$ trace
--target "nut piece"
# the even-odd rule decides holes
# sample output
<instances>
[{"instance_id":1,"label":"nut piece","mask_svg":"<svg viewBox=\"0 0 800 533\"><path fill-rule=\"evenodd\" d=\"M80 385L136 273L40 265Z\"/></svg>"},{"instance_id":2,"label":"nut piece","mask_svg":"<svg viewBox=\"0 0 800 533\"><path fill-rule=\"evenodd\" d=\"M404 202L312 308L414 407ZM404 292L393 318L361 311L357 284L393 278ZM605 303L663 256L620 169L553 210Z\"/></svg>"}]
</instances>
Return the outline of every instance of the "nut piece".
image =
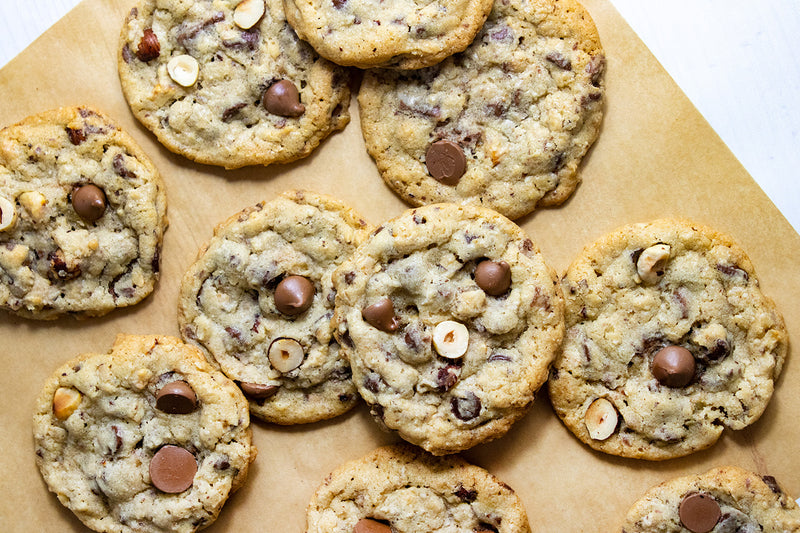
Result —
<instances>
[{"instance_id":1,"label":"nut piece","mask_svg":"<svg viewBox=\"0 0 800 533\"><path fill-rule=\"evenodd\" d=\"M175 82L185 87L190 87L197 81L199 73L199 63L191 56L185 54L171 58L167 65L167 69L170 76Z\"/></svg>"},{"instance_id":2,"label":"nut piece","mask_svg":"<svg viewBox=\"0 0 800 533\"><path fill-rule=\"evenodd\" d=\"M20 194L18 198L20 203L30 214L33 220L37 221L41 220L45 204L46 206L47 201L44 195L37 191L27 191Z\"/></svg>"},{"instance_id":3,"label":"nut piece","mask_svg":"<svg viewBox=\"0 0 800 533\"><path fill-rule=\"evenodd\" d=\"M158 38L151 28L146 28L143 33L143 36L139 43L136 54L137 58L141 61L146 62L156 58L160 55L160 44Z\"/></svg>"},{"instance_id":4,"label":"nut piece","mask_svg":"<svg viewBox=\"0 0 800 533\"><path fill-rule=\"evenodd\" d=\"M585 416L585 424L591 438L600 441L607 439L615 432L618 422L618 417L617 410L611 402L604 398L599 398L594 400L587 410Z\"/></svg>"},{"instance_id":5,"label":"nut piece","mask_svg":"<svg viewBox=\"0 0 800 533\"><path fill-rule=\"evenodd\" d=\"M78 391L72 388L61 387L56 390L53 399L53 411L57 419L64 420L70 416L75 411L82 401L82 394Z\"/></svg>"},{"instance_id":6,"label":"nut piece","mask_svg":"<svg viewBox=\"0 0 800 533\"><path fill-rule=\"evenodd\" d=\"M245 30L250 28L258 22L264 14L265 10L264 0L244 0L238 4L234 11L233 18L235 24Z\"/></svg>"},{"instance_id":7,"label":"nut piece","mask_svg":"<svg viewBox=\"0 0 800 533\"><path fill-rule=\"evenodd\" d=\"M15 205L4 197L0 197L0 231L4 231L13 228L16 221L16 212Z\"/></svg>"},{"instance_id":8,"label":"nut piece","mask_svg":"<svg viewBox=\"0 0 800 533\"><path fill-rule=\"evenodd\" d=\"M369 518L361 518L355 525L353 529L353 533L391 533L392 531L390 526Z\"/></svg>"},{"instance_id":9,"label":"nut piece","mask_svg":"<svg viewBox=\"0 0 800 533\"><path fill-rule=\"evenodd\" d=\"M300 366L304 358L304 352L300 343L295 340L287 338L279 338L271 343L268 352L268 357L273 367L281 373L286 373Z\"/></svg>"},{"instance_id":10,"label":"nut piece","mask_svg":"<svg viewBox=\"0 0 800 533\"><path fill-rule=\"evenodd\" d=\"M436 350L441 356L452 359L456 359L464 355L467 350L469 342L469 334L466 326L458 322L448 320L440 323L435 328L433 334L433 345Z\"/></svg>"},{"instance_id":11,"label":"nut piece","mask_svg":"<svg viewBox=\"0 0 800 533\"><path fill-rule=\"evenodd\" d=\"M642 281L647 284L653 284L657 283L663 274L666 263L669 258L671 249L669 245L665 244L657 244L642 251L636 263L637 272Z\"/></svg>"},{"instance_id":12,"label":"nut piece","mask_svg":"<svg viewBox=\"0 0 800 533\"><path fill-rule=\"evenodd\" d=\"M167 493L180 493L192 486L194 477L197 471L197 462L193 454L186 449L173 445L165 445L156 452L150 462L149 472L152 483L160 490Z\"/></svg>"}]
</instances>

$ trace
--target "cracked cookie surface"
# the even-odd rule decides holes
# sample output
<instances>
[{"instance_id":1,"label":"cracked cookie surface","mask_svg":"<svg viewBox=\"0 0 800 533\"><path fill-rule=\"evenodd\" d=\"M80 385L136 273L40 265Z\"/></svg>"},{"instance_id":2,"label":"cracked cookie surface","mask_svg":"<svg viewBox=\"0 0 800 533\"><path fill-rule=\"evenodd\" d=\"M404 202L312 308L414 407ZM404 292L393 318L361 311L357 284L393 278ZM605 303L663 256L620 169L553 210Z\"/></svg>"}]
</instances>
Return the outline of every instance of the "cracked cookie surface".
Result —
<instances>
[{"instance_id":1,"label":"cracked cookie surface","mask_svg":"<svg viewBox=\"0 0 800 533\"><path fill-rule=\"evenodd\" d=\"M788 337L783 320L772 302L761 291L751 263L743 250L724 234L688 221L666 219L631 225L610 233L585 249L568 269L561 283L567 304L567 332L561 354L554 364L549 384L551 402L564 423L578 438L597 450L616 455L654 460L683 456L714 444L725 428L741 429L755 422L767 407L787 353Z\"/></svg>"},{"instance_id":2,"label":"cracked cookie surface","mask_svg":"<svg viewBox=\"0 0 800 533\"><path fill-rule=\"evenodd\" d=\"M68 314L78 317L103 315L116 308L136 304L151 293L158 278L161 245L166 225L166 196L163 183L156 169L132 138L99 112L87 107L69 107L44 112L0 131L0 304L0 308L27 318L51 319Z\"/></svg>"},{"instance_id":3,"label":"cracked cookie surface","mask_svg":"<svg viewBox=\"0 0 800 533\"><path fill-rule=\"evenodd\" d=\"M349 533L360 530L355 526L359 521L382 524L384 529L362 529L361 531L390 531L400 533L428 532L433 533L455 532L474 533L528 533L530 529L526 513L519 498L511 488L484 469L455 456L436 458L411 445L396 445L382 447L362 458L345 463L335 470L316 491L308 507L306 533Z\"/></svg>"},{"instance_id":4,"label":"cracked cookie surface","mask_svg":"<svg viewBox=\"0 0 800 533\"><path fill-rule=\"evenodd\" d=\"M133 113L167 148L197 162L232 168L288 162L308 155L328 134L345 127L349 120L349 75L347 71L319 57L309 45L299 40L286 21L280 0L204 0L193 2L174 0L141 0L131 11L122 29L118 65L122 88ZM236 13L263 2L263 14L254 21ZM171 68L170 61L177 61L177 67Z\"/></svg>"},{"instance_id":5,"label":"cracked cookie surface","mask_svg":"<svg viewBox=\"0 0 800 533\"><path fill-rule=\"evenodd\" d=\"M439 204L410 210L383 225L333 274L336 291L336 336L351 363L355 385L382 427L397 431L401 437L437 455L456 452L504 435L511 425L528 411L537 390L544 382L563 335L563 299L556 277L530 239L512 222L493 211L479 207Z\"/></svg>"},{"instance_id":6,"label":"cracked cookie surface","mask_svg":"<svg viewBox=\"0 0 800 533\"><path fill-rule=\"evenodd\" d=\"M275 199L247 209L217 227L214 236L184 277L179 302L179 325L185 339L200 346L228 377L237 381L248 396L252 415L267 421L282 424L308 423L339 415L353 407L358 398L351 379L350 367L333 336L332 314L335 302L331 274L366 237L371 227L352 209L335 199L305 191L287 191ZM282 305L296 296L304 303L295 310Z\"/></svg>"},{"instance_id":7,"label":"cracked cookie surface","mask_svg":"<svg viewBox=\"0 0 800 533\"><path fill-rule=\"evenodd\" d=\"M197 349L173 337L120 335L108 354L84 354L64 364L46 383L36 402L33 422L37 465L48 487L87 526L97 531L120 532L192 532L213 522L230 494L243 484L256 451L252 444L246 400L233 382L211 367ZM165 450L178 451L189 460L182 471L156 463ZM185 391L165 401L163 391L178 384ZM170 478L182 478L183 487L170 487Z\"/></svg>"},{"instance_id":8,"label":"cracked cookie surface","mask_svg":"<svg viewBox=\"0 0 800 533\"><path fill-rule=\"evenodd\" d=\"M761 476L738 467L728 466L713 469L702 474L685 476L662 483L650 489L629 510L622 528L623 533L681 533L689 531L695 533L722 533L726 532L751 533L783 533L800 531L800 509L795 501L785 493L773 476ZM692 505L692 500L698 499L698 494L706 497L705 503Z\"/></svg>"},{"instance_id":9,"label":"cracked cookie surface","mask_svg":"<svg viewBox=\"0 0 800 533\"><path fill-rule=\"evenodd\" d=\"M358 96L362 129L367 148L386 183L411 206L442 202L465 203L489 207L512 219L525 215L538 207L559 205L571 195L579 183L578 165L598 135L602 115L605 60L594 23L582 6L572 0L539 0L529 1L496 2L481 32L467 49L430 68L407 72L372 70L366 72ZM435 148L448 143L451 151L443 154Z\"/></svg>"},{"instance_id":10,"label":"cracked cookie surface","mask_svg":"<svg viewBox=\"0 0 800 533\"><path fill-rule=\"evenodd\" d=\"M492 0L399 0L391 2L368 0L284 0L287 18L300 37L310 43L321 55L338 64L363 68L388 67L403 69L416 69L432 65L467 47L481 28L493 4Z\"/></svg>"}]
</instances>

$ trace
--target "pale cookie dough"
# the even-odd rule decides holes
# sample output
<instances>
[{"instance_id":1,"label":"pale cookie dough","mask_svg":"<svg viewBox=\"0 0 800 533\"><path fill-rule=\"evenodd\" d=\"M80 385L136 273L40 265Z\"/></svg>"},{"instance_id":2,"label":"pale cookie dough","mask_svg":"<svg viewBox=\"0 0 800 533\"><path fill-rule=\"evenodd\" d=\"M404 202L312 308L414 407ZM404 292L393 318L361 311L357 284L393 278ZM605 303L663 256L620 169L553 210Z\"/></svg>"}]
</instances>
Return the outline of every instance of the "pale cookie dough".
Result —
<instances>
[{"instance_id":1,"label":"pale cookie dough","mask_svg":"<svg viewBox=\"0 0 800 533\"><path fill-rule=\"evenodd\" d=\"M237 381L249 398L251 413L258 418L280 424L308 423L337 416L354 406L358 398L351 379L350 367L333 336L334 293L331 274L367 236L371 227L349 207L330 197L302 191L287 191L270 202L258 204L239 213L217 227L214 236L185 275L182 283L178 316L181 333L186 340L202 347L211 361L218 365L227 376Z\"/></svg>"},{"instance_id":2,"label":"pale cookie dough","mask_svg":"<svg viewBox=\"0 0 800 533\"><path fill-rule=\"evenodd\" d=\"M96 531L121 533L166 532L192 532L213 523L229 495L243 484L256 451L252 445L247 402L237 387L220 372L213 369L198 350L173 337L120 335L108 354L84 354L64 364L49 378L36 402L33 420L36 462L47 485L63 505L70 509L86 526Z\"/></svg>"},{"instance_id":3,"label":"pale cookie dough","mask_svg":"<svg viewBox=\"0 0 800 533\"><path fill-rule=\"evenodd\" d=\"M466 48L481 28L493 5L493 0L396 0L389 2L370 0L283 0L287 18L302 39L308 41L320 55L338 64L363 68L384 67L403 69L416 69L436 64L445 58Z\"/></svg>"},{"instance_id":4,"label":"pale cookie dough","mask_svg":"<svg viewBox=\"0 0 800 533\"><path fill-rule=\"evenodd\" d=\"M316 491L308 507L306 533L351 533L356 532L399 533L529 533L530 529L525 509L513 489L482 468L471 464L455 456L436 458L411 445L384 446L362 458L345 463L335 470Z\"/></svg>"},{"instance_id":5,"label":"pale cookie dough","mask_svg":"<svg viewBox=\"0 0 800 533\"><path fill-rule=\"evenodd\" d=\"M715 444L725 428L741 429L755 422L767 407L787 352L788 338L783 320L771 300L762 294L752 265L743 250L725 235L688 221L665 219L626 226L588 246L568 269L561 283L567 303L567 332L562 351L553 368L549 385L551 403L566 426L581 440L597 450L616 455L653 460L683 456Z\"/></svg>"},{"instance_id":6,"label":"pale cookie dough","mask_svg":"<svg viewBox=\"0 0 800 533\"><path fill-rule=\"evenodd\" d=\"M543 206L561 205L579 185L578 165L597 137L603 113L605 59L594 23L587 12L574 0L497 1L483 29L467 49L430 68L407 72L373 70L366 72L358 96L363 134L368 150L388 186L411 206L450 201L491 207L512 220Z\"/></svg>"},{"instance_id":7,"label":"pale cookie dough","mask_svg":"<svg viewBox=\"0 0 800 533\"><path fill-rule=\"evenodd\" d=\"M627 515L622 529L623 533L787 533L800 531L800 509L794 500L781 489L774 477L768 475L762 476L733 466L712 469L702 475L690 475L667 481L652 488L632 506Z\"/></svg>"},{"instance_id":8,"label":"pale cookie dough","mask_svg":"<svg viewBox=\"0 0 800 533\"><path fill-rule=\"evenodd\" d=\"M121 34L118 63L122 89L133 113L168 149L198 162L232 168L288 162L309 155L331 132L344 128L349 120L349 75L347 71L319 57L309 45L299 40L286 21L280 0L204 0L189 2L178 0L139 0L126 19Z\"/></svg>"},{"instance_id":9,"label":"pale cookie dough","mask_svg":"<svg viewBox=\"0 0 800 533\"><path fill-rule=\"evenodd\" d=\"M518 226L495 212L481 207L440 204L410 210L382 225L334 274L336 293L336 336L351 363L355 385L379 424L436 455L456 452L504 435L515 421L526 413L538 388L543 384L564 332L562 295L555 275L532 242Z\"/></svg>"},{"instance_id":10,"label":"pale cookie dough","mask_svg":"<svg viewBox=\"0 0 800 533\"><path fill-rule=\"evenodd\" d=\"M82 317L103 315L116 308L136 304L152 292L159 275L160 249L167 224L165 187L155 167L130 136L99 112L87 107L67 107L41 113L0 131L0 308L27 318L52 319L66 315Z\"/></svg>"}]
</instances>

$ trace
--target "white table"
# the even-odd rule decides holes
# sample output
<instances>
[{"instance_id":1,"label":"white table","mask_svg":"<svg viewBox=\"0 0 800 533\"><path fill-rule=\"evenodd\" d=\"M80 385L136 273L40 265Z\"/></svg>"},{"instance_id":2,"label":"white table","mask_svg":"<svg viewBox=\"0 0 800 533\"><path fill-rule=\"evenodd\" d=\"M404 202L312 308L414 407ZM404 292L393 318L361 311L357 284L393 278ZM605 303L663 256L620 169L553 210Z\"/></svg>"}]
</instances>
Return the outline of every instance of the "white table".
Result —
<instances>
[{"instance_id":1,"label":"white table","mask_svg":"<svg viewBox=\"0 0 800 533\"><path fill-rule=\"evenodd\" d=\"M666 2L651 0L612 0L614 4L748 171L795 228L800 232L800 55L796 51L796 42L800 32L800 0L673 0ZM0 68L75 5L79 0L0 0Z\"/></svg>"}]
</instances>

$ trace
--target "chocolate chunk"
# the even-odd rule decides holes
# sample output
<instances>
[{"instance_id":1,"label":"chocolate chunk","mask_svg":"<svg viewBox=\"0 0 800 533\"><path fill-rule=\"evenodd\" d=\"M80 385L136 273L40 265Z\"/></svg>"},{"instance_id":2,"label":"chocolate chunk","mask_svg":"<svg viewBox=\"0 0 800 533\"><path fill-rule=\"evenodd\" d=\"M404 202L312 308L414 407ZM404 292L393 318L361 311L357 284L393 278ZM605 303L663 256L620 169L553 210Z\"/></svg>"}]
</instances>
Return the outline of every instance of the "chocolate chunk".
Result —
<instances>
[{"instance_id":1,"label":"chocolate chunk","mask_svg":"<svg viewBox=\"0 0 800 533\"><path fill-rule=\"evenodd\" d=\"M158 38L151 28L148 28L144 30L142 39L140 40L136 54L137 58L141 61L146 62L156 58L160 55L160 44Z\"/></svg>"},{"instance_id":2,"label":"chocolate chunk","mask_svg":"<svg viewBox=\"0 0 800 533\"><path fill-rule=\"evenodd\" d=\"M749 277L748 273L743 269L736 265L717 264L715 268L720 272L730 277L741 276L744 281L748 281Z\"/></svg>"},{"instance_id":3,"label":"chocolate chunk","mask_svg":"<svg viewBox=\"0 0 800 533\"><path fill-rule=\"evenodd\" d=\"M465 172L466 168L466 158L461 146L451 141L441 140L432 144L428 149L426 153L426 166L429 173L433 178L446 185L456 185Z\"/></svg>"},{"instance_id":4,"label":"chocolate chunk","mask_svg":"<svg viewBox=\"0 0 800 533\"><path fill-rule=\"evenodd\" d=\"M336 9L340 9L346 4L347 0L332 0L332 2L334 6Z\"/></svg>"},{"instance_id":5,"label":"chocolate chunk","mask_svg":"<svg viewBox=\"0 0 800 533\"><path fill-rule=\"evenodd\" d=\"M392 301L388 298L382 298L381 300L367 307L362 310L362 317L372 326L382 331L391 333L397 330L399 326L399 320L395 315Z\"/></svg>"},{"instance_id":6,"label":"chocolate chunk","mask_svg":"<svg viewBox=\"0 0 800 533\"><path fill-rule=\"evenodd\" d=\"M437 383L439 391L445 392L449 390L458 382L462 367L454 365L449 365L442 368L440 368L437 374Z\"/></svg>"},{"instance_id":7,"label":"chocolate chunk","mask_svg":"<svg viewBox=\"0 0 800 533\"><path fill-rule=\"evenodd\" d=\"M305 109L304 105L300 101L300 96L298 91L294 84L287 80L280 80L269 87L264 93L262 97L264 107L269 112L276 115L287 117L298 117L304 113Z\"/></svg>"},{"instance_id":8,"label":"chocolate chunk","mask_svg":"<svg viewBox=\"0 0 800 533\"><path fill-rule=\"evenodd\" d=\"M222 121L228 123L237 115L240 110L244 108L247 104L243 102L234 105L224 110L222 114Z\"/></svg>"},{"instance_id":9,"label":"chocolate chunk","mask_svg":"<svg viewBox=\"0 0 800 533\"><path fill-rule=\"evenodd\" d=\"M275 304L278 310L282 313L291 316L299 315L308 309L312 304L315 293L315 289L312 283L307 279L301 276L294 275L286 277L277 286L274 293Z\"/></svg>"},{"instance_id":10,"label":"chocolate chunk","mask_svg":"<svg viewBox=\"0 0 800 533\"><path fill-rule=\"evenodd\" d=\"M571 61L559 52L555 51L549 53L545 56L548 61L554 64L560 68L564 70L571 71L572 67Z\"/></svg>"},{"instance_id":11,"label":"chocolate chunk","mask_svg":"<svg viewBox=\"0 0 800 533\"><path fill-rule=\"evenodd\" d=\"M709 347L701 346L697 357L706 362L714 363L719 361L725 357L730 353L730 345L726 339L718 339Z\"/></svg>"},{"instance_id":12,"label":"chocolate chunk","mask_svg":"<svg viewBox=\"0 0 800 533\"><path fill-rule=\"evenodd\" d=\"M128 169L125 165L125 159L122 154L118 154L114 156L112 162L112 166L116 174L124 178L128 179L132 179L136 178L136 174Z\"/></svg>"},{"instance_id":13,"label":"chocolate chunk","mask_svg":"<svg viewBox=\"0 0 800 533\"><path fill-rule=\"evenodd\" d=\"M76 146L79 145L86 140L85 132L81 129L75 129L67 127L65 129L71 143Z\"/></svg>"},{"instance_id":14,"label":"chocolate chunk","mask_svg":"<svg viewBox=\"0 0 800 533\"><path fill-rule=\"evenodd\" d=\"M181 493L192 486L194 477L197 471L197 463L193 454L187 450L178 446L170 445L165 445L157 451L151 460L149 467L151 481L160 491L168 493Z\"/></svg>"},{"instance_id":15,"label":"chocolate chunk","mask_svg":"<svg viewBox=\"0 0 800 533\"><path fill-rule=\"evenodd\" d=\"M77 278L81 273L80 265L75 265L71 267L67 265L63 251L60 249L58 249L48 254L49 267L48 278L52 281L67 281Z\"/></svg>"},{"instance_id":16,"label":"chocolate chunk","mask_svg":"<svg viewBox=\"0 0 800 533\"><path fill-rule=\"evenodd\" d=\"M477 498L478 494L477 490L473 489L466 489L463 484L459 484L454 494L457 497L461 500L467 503L473 503Z\"/></svg>"},{"instance_id":17,"label":"chocolate chunk","mask_svg":"<svg viewBox=\"0 0 800 533\"><path fill-rule=\"evenodd\" d=\"M509 289L511 282L511 275L509 263L502 261L498 262L487 260L479 262L475 270L475 280L478 286L488 294L494 296L499 296L505 293Z\"/></svg>"},{"instance_id":18,"label":"chocolate chunk","mask_svg":"<svg viewBox=\"0 0 800 533\"><path fill-rule=\"evenodd\" d=\"M106 197L104 191L100 188L93 184L86 184L74 190L71 196L73 208L80 217L89 222L94 222L102 217L106 208Z\"/></svg>"},{"instance_id":19,"label":"chocolate chunk","mask_svg":"<svg viewBox=\"0 0 800 533\"><path fill-rule=\"evenodd\" d=\"M362 518L354 525L353 533L392 533L392 530L390 526L384 523L368 518Z\"/></svg>"},{"instance_id":20,"label":"chocolate chunk","mask_svg":"<svg viewBox=\"0 0 800 533\"><path fill-rule=\"evenodd\" d=\"M774 493L780 495L783 493L775 477L768 475L762 476L764 482L770 489Z\"/></svg>"},{"instance_id":21,"label":"chocolate chunk","mask_svg":"<svg viewBox=\"0 0 800 533\"><path fill-rule=\"evenodd\" d=\"M473 392L467 392L464 397L453 397L451 400L451 409L454 415L461 420L467 421L475 418L480 414L481 408L481 403L478 397Z\"/></svg>"},{"instance_id":22,"label":"chocolate chunk","mask_svg":"<svg viewBox=\"0 0 800 533\"><path fill-rule=\"evenodd\" d=\"M163 386L158 392L156 396L156 407L163 412L171 414L185 414L190 413L197 408L197 397L191 386L186 381L174 381Z\"/></svg>"},{"instance_id":23,"label":"chocolate chunk","mask_svg":"<svg viewBox=\"0 0 800 533\"><path fill-rule=\"evenodd\" d=\"M692 493L684 497L679 506L679 515L682 525L694 533L708 533L713 529L721 517L721 511L719 505L713 497L704 493Z\"/></svg>"},{"instance_id":24,"label":"chocolate chunk","mask_svg":"<svg viewBox=\"0 0 800 533\"><path fill-rule=\"evenodd\" d=\"M264 399L275 395L279 391L279 387L275 385L270 385L246 382L240 382L239 386L246 396L256 399Z\"/></svg>"},{"instance_id":25,"label":"chocolate chunk","mask_svg":"<svg viewBox=\"0 0 800 533\"><path fill-rule=\"evenodd\" d=\"M671 345L663 348L656 353L654 357L651 370L655 378L664 386L679 388L688 385L692 380L694 376L696 367L695 359L690 351L682 346Z\"/></svg>"}]
</instances>

